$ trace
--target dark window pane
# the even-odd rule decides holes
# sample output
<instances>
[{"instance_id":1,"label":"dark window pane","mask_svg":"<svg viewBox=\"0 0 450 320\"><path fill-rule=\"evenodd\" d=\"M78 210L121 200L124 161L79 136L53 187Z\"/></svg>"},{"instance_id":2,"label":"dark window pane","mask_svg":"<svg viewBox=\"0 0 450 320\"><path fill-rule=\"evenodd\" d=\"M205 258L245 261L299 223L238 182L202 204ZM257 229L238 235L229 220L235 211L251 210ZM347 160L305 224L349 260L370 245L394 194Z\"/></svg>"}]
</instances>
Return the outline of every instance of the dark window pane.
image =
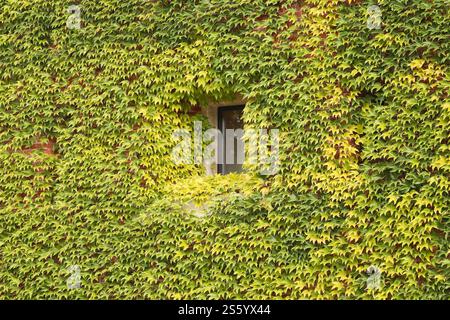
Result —
<instances>
[{"instance_id":1,"label":"dark window pane","mask_svg":"<svg viewBox=\"0 0 450 320\"><path fill-rule=\"evenodd\" d=\"M219 173L225 174L233 172L242 172L242 164L244 156L244 150L242 138L243 122L242 116L243 114L243 106L239 106L237 107L227 107L219 108L218 113L218 129L222 132L223 138L219 145L219 159L221 159L221 164L218 165L218 169Z\"/></svg>"}]
</instances>

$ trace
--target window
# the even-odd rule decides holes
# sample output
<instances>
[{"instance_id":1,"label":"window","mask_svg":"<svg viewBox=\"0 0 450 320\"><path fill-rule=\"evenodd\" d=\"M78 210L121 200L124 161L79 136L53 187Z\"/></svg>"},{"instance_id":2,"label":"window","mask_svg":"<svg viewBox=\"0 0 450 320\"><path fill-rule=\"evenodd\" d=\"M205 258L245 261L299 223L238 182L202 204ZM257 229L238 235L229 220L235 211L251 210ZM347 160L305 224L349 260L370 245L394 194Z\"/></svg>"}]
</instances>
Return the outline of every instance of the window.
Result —
<instances>
[{"instance_id":1,"label":"window","mask_svg":"<svg viewBox=\"0 0 450 320\"><path fill-rule=\"evenodd\" d=\"M243 170L242 165L245 152L242 138L243 124L243 118L242 120L244 105L239 106L221 107L218 108L218 128L222 134L222 138L219 140L218 147L219 148L218 153L219 163L217 167L218 174L227 174L233 172L240 172Z\"/></svg>"}]
</instances>

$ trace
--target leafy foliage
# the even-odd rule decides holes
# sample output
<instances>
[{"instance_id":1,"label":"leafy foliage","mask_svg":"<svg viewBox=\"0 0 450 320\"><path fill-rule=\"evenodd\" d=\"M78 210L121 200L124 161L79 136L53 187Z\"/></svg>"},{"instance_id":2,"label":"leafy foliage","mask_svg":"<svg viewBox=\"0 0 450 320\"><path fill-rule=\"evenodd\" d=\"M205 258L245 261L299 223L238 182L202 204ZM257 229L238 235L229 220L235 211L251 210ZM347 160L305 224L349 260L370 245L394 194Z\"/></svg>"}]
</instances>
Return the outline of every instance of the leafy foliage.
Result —
<instances>
[{"instance_id":1,"label":"leafy foliage","mask_svg":"<svg viewBox=\"0 0 450 320\"><path fill-rule=\"evenodd\" d=\"M81 8L82 29L67 29L67 1L0 0L0 298L127 298L315 298L448 299L450 291L449 243L450 165L450 40L450 17L448 0L377 1L382 11L382 29L367 29L367 6L377 3L355 0L256 0L162 1L74 0ZM198 179L201 169L194 165L175 165L171 159L173 130L192 127L191 107L225 99L238 93L247 100L244 117L247 127L280 128L280 174L262 181L256 177L257 167L248 166L249 175ZM366 290L367 268L372 265L381 268L382 288ZM79 289L68 289L69 266L80 265L82 283Z\"/></svg>"}]
</instances>

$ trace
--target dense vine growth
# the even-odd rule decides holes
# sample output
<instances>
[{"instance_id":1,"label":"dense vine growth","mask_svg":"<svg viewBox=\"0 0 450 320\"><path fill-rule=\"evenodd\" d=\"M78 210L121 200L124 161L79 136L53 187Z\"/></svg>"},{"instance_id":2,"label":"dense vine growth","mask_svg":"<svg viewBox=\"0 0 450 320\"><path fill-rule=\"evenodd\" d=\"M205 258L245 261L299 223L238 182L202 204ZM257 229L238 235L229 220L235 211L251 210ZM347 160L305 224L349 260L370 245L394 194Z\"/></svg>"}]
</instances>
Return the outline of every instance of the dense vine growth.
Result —
<instances>
[{"instance_id":1,"label":"dense vine growth","mask_svg":"<svg viewBox=\"0 0 450 320\"><path fill-rule=\"evenodd\" d=\"M48 298L129 299L229 298L328 299L370 298L391 299L448 299L450 292L449 206L450 202L450 6L448 0L381 0L377 2L354 0L167 0L163 1L121 0L0 0L0 299ZM190 109L216 101L226 101L237 94L246 99L245 126L280 130L279 173L259 178L256 166L248 166L248 174L204 178L201 166L176 164L171 160L175 129L190 128L199 115L192 116ZM379 287L367 288L368 268L372 266L381 272ZM373 28L368 24L370 5L379 6L381 26ZM66 284L73 266L79 266L81 285L75 288ZM79 9L80 28L70 28L70 4Z\"/></svg>"}]
</instances>

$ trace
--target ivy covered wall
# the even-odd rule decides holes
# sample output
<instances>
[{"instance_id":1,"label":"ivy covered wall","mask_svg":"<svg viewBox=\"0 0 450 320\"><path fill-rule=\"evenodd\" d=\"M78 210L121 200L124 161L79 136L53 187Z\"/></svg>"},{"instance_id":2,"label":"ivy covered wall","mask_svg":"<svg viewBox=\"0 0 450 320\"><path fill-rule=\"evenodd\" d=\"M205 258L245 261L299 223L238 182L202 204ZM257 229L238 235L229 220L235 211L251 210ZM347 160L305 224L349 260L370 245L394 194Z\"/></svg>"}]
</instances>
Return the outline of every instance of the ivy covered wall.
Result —
<instances>
[{"instance_id":1,"label":"ivy covered wall","mask_svg":"<svg viewBox=\"0 0 450 320\"><path fill-rule=\"evenodd\" d=\"M450 166L450 17L448 0L371 1L277 0L122 1L0 0L0 298L23 298L171 298L281 298L285 299L312 298L448 299L450 292L449 242ZM257 177L257 168L250 166L248 175L203 178L200 166L175 164L171 158L174 130L191 127L195 118L188 113L193 107L227 99L241 94L247 102L244 116L247 127L280 129L280 171L273 177ZM382 282L378 288L367 289L368 267L379 268ZM368 6L377 4L381 10L381 27L371 28ZM79 266L81 282L79 289L68 286L72 266ZM74 14L69 5L79 6L80 28L71 28ZM191 213L200 207L201 217Z\"/></svg>"}]
</instances>

